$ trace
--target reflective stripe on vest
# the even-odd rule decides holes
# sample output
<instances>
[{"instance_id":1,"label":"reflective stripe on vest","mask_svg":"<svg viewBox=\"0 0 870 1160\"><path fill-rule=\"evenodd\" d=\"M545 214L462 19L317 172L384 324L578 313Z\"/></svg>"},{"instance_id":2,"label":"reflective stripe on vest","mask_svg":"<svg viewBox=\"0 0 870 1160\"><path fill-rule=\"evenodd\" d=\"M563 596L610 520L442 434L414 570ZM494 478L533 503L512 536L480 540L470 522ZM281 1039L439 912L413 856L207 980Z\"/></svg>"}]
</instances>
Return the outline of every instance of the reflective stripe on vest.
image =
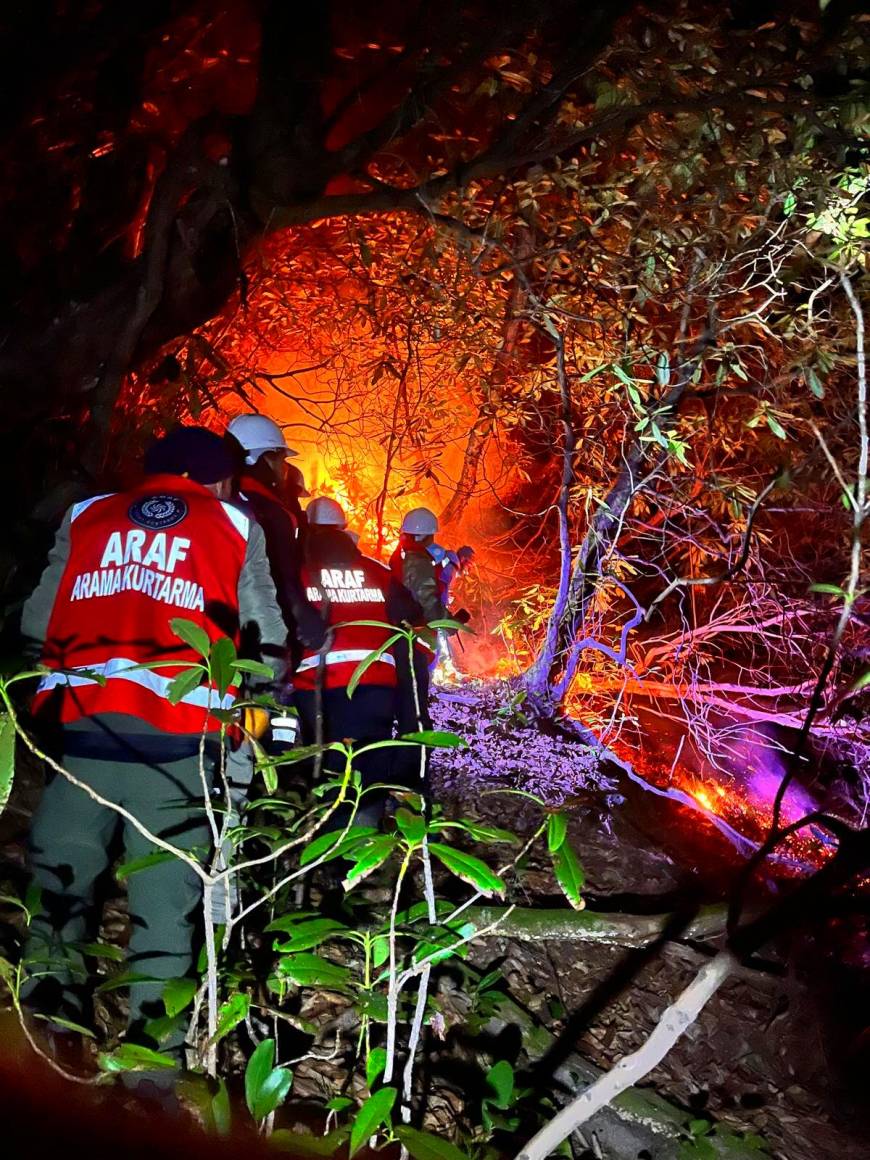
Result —
<instances>
[{"instance_id":1,"label":"reflective stripe on vest","mask_svg":"<svg viewBox=\"0 0 870 1160\"><path fill-rule=\"evenodd\" d=\"M328 665L355 662L359 662L371 656L376 649L353 649L349 650L337 650L328 652L323 658L324 663ZM301 672L318 667L321 658L318 654L302 660L297 667L296 672ZM395 659L388 653L382 653L373 663L383 663L395 668Z\"/></svg>"},{"instance_id":2,"label":"reflective stripe on vest","mask_svg":"<svg viewBox=\"0 0 870 1160\"><path fill-rule=\"evenodd\" d=\"M169 688L174 678L165 677L152 670L137 667L137 662L127 658L113 658L106 662L82 667L85 671L104 676L108 680L120 680L129 681L168 701ZM195 688L183 697L179 703L209 709L230 709L234 702L234 696L229 693L222 697L213 688L203 685ZM40 681L37 692L42 693L59 686L72 687L88 685L97 687L98 683L85 676L78 676L73 672L55 672L47 675Z\"/></svg>"}]
</instances>

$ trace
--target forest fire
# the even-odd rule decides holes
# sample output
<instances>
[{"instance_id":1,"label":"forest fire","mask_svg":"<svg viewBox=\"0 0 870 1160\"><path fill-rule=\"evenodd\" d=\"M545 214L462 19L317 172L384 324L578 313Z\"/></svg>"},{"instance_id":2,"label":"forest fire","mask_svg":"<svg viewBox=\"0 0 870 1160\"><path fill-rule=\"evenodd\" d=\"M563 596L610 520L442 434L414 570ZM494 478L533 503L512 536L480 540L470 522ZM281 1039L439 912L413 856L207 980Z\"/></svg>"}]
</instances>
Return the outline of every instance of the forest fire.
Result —
<instances>
[{"instance_id":1,"label":"forest fire","mask_svg":"<svg viewBox=\"0 0 870 1160\"><path fill-rule=\"evenodd\" d=\"M858 4L571 0L289 4L284 0L185 0L125 6L102 0L47 0L0 10L8 74L0 128L0 381L6 400L0 457L9 533L0 546L0 855L0 1001L33 1049L78 1083L124 1077L126 1096L172 1112L190 1098L198 1120L294 1148L295 1131L327 1133L299 1153L506 1156L543 1160L569 1146L616 1160L681 1153L851 1159L836 1066L858 1073L868 1040L866 883L870 858L870 417L866 357L870 170L867 17ZM395 628L446 613L468 626L401 656ZM817 1009L847 1010L829 1044Z\"/></svg>"},{"instance_id":2,"label":"forest fire","mask_svg":"<svg viewBox=\"0 0 870 1160\"><path fill-rule=\"evenodd\" d=\"M774 822L773 807L779 780L760 794L751 772L729 776L722 771L708 768L701 774L676 760L669 765L650 760L643 750L633 750L624 745L613 747L643 782L672 797L700 813L729 839L741 855L747 856L767 838ZM778 874L806 873L824 864L833 854L836 845L832 835L816 824L809 823L783 841L772 862ZM816 812L818 808L798 786L789 788L782 816L789 824Z\"/></svg>"}]
</instances>

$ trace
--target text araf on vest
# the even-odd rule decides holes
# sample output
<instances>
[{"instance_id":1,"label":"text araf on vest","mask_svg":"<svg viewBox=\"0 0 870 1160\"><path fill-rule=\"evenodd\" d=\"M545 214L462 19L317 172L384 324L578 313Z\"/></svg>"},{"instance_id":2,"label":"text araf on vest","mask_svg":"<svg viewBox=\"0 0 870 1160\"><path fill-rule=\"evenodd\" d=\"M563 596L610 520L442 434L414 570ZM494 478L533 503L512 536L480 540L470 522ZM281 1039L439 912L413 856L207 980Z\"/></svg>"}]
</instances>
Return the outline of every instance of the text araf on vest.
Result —
<instances>
[{"instance_id":1,"label":"text araf on vest","mask_svg":"<svg viewBox=\"0 0 870 1160\"><path fill-rule=\"evenodd\" d=\"M308 586L306 590L307 599L314 603L321 603L325 597L332 603L360 603L383 602L385 598L380 588L366 586L365 571L356 569L322 568L320 572L320 587Z\"/></svg>"},{"instance_id":2,"label":"text araf on vest","mask_svg":"<svg viewBox=\"0 0 870 1160\"><path fill-rule=\"evenodd\" d=\"M92 599L132 590L157 601L191 610L204 610L205 604L203 588L200 584L173 575L178 564L186 561L191 539L175 536L168 540L165 532L149 533L139 529L112 532L105 544L97 569L77 574L70 597L71 601Z\"/></svg>"}]
</instances>

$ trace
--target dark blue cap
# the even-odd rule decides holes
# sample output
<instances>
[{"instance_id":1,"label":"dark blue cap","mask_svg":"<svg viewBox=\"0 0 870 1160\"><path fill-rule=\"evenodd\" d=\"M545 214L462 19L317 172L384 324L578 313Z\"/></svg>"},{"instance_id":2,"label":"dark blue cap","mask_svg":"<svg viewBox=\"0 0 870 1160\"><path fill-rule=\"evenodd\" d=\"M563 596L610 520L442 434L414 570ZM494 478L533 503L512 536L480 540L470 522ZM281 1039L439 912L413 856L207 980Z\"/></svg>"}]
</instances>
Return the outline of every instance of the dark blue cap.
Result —
<instances>
[{"instance_id":1,"label":"dark blue cap","mask_svg":"<svg viewBox=\"0 0 870 1160\"><path fill-rule=\"evenodd\" d=\"M181 426L155 441L145 454L144 469L146 474L170 474L186 476L202 484L212 484L232 477L236 471L233 458L223 439L213 432L199 426Z\"/></svg>"}]
</instances>

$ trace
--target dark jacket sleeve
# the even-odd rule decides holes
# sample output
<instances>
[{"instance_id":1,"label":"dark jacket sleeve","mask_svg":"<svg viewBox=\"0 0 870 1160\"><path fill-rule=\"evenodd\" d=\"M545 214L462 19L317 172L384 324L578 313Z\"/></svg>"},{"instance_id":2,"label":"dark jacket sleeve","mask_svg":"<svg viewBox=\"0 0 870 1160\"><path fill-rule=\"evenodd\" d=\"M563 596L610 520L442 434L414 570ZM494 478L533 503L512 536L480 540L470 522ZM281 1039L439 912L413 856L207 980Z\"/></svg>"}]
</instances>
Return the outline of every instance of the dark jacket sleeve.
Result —
<instances>
[{"instance_id":1,"label":"dark jacket sleeve","mask_svg":"<svg viewBox=\"0 0 870 1160\"><path fill-rule=\"evenodd\" d=\"M406 622L412 625L419 625L423 623L423 610L418 602L407 588L390 575L387 585L386 606L387 616L391 624L399 625Z\"/></svg>"},{"instance_id":2,"label":"dark jacket sleeve","mask_svg":"<svg viewBox=\"0 0 870 1160\"><path fill-rule=\"evenodd\" d=\"M56 535L54 544L49 554L47 565L36 588L24 604L21 619L21 632L24 642L25 655L33 660L39 658L43 653L50 619L61 580L69 559L72 507L66 513Z\"/></svg>"},{"instance_id":3,"label":"dark jacket sleeve","mask_svg":"<svg viewBox=\"0 0 870 1160\"><path fill-rule=\"evenodd\" d=\"M284 676L286 668L285 656L287 631L276 597L276 591L269 566L263 532L258 524L251 520L246 552L238 583L239 618L243 633L247 626L254 625L258 631L260 651L264 662L272 668L275 680L280 681Z\"/></svg>"},{"instance_id":4,"label":"dark jacket sleeve","mask_svg":"<svg viewBox=\"0 0 870 1160\"><path fill-rule=\"evenodd\" d=\"M426 624L438 620L447 619L450 615L439 597L439 588L434 562L428 552L408 551L404 557L403 577L405 586L421 606Z\"/></svg>"},{"instance_id":5,"label":"dark jacket sleeve","mask_svg":"<svg viewBox=\"0 0 870 1160\"><path fill-rule=\"evenodd\" d=\"M254 494L248 498L255 517L264 532L267 557L277 594L277 598L286 624L292 636L300 629L308 643L312 635L316 635L316 627L323 624L316 611L307 599L301 581L301 553L292 519L279 503ZM317 648L322 641L312 641Z\"/></svg>"}]
</instances>

